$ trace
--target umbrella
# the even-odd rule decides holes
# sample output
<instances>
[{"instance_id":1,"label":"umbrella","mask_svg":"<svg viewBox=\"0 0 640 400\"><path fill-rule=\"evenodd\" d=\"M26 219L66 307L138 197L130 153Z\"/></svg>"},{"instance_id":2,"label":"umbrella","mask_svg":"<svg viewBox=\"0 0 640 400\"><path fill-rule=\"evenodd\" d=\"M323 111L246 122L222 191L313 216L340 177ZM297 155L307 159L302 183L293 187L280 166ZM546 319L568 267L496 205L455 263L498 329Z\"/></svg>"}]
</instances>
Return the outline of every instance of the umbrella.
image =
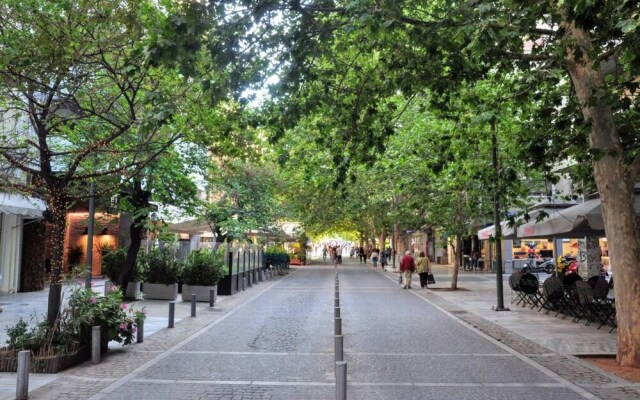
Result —
<instances>
[{"instance_id":1,"label":"umbrella","mask_svg":"<svg viewBox=\"0 0 640 400\"><path fill-rule=\"evenodd\" d=\"M552 237L575 238L583 238L587 236L605 237L604 224L602 215L601 198L584 201L586 202L565 209L554 212L547 218L539 222L533 221L519 226L517 230L517 237L524 238L536 238ZM635 196L635 206L636 214L640 214L640 196Z\"/></svg>"}]
</instances>

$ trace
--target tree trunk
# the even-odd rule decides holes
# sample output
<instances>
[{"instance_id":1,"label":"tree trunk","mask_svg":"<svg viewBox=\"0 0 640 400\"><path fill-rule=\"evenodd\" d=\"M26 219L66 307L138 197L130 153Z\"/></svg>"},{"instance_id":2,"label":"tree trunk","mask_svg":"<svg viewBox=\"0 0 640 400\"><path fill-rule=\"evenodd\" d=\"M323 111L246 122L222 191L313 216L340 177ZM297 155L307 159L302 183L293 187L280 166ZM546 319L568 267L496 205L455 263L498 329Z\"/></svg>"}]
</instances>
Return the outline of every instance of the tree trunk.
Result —
<instances>
[{"instance_id":1,"label":"tree trunk","mask_svg":"<svg viewBox=\"0 0 640 400\"><path fill-rule=\"evenodd\" d=\"M588 59L593 52L590 35L573 24L566 23L562 26L566 30L567 41L574 44L579 50L567 49L566 64L580 102L584 118L592 124L589 136L591 146L602 153L600 157L595 157L593 163L595 178L602 201L602 210L605 229L608 241L611 264L615 269L615 287L618 343L617 360L622 366L640 368L640 235L638 230L634 205L634 185L638 175L637 165L628 163L616 128L612 110L606 103L604 76L600 69L596 68L596 60Z\"/></svg>"},{"instance_id":2,"label":"tree trunk","mask_svg":"<svg viewBox=\"0 0 640 400\"><path fill-rule=\"evenodd\" d=\"M60 313L62 296L62 278L64 255L66 220L66 214L69 203L68 199L65 193L67 188L58 187L53 190L49 200L49 206L52 216L52 221L51 246L52 252L50 285L48 297L47 322L49 326L54 326Z\"/></svg>"},{"instance_id":3,"label":"tree trunk","mask_svg":"<svg viewBox=\"0 0 640 400\"><path fill-rule=\"evenodd\" d=\"M150 207L150 202L151 195L148 191L143 189L140 181L136 180L132 191L128 194L130 203L134 206L135 212L131 213L134 217L129 228L130 236L130 243L124 265L121 268L118 277L118 284L124 296L126 296L126 290L134 270L137 257L141 246L144 223L148 218Z\"/></svg>"},{"instance_id":4,"label":"tree trunk","mask_svg":"<svg viewBox=\"0 0 640 400\"><path fill-rule=\"evenodd\" d=\"M144 217L139 217L132 220L129 230L130 234L130 245L127 251L127 256L118 276L118 284L122 292L126 297L126 292L129 281L130 282L139 251L141 247L143 228Z\"/></svg>"},{"instance_id":5,"label":"tree trunk","mask_svg":"<svg viewBox=\"0 0 640 400\"><path fill-rule=\"evenodd\" d=\"M451 284L451 290L457 290L459 285L457 285L460 263L460 258L462 251L462 243L460 236L456 236L454 248L454 263Z\"/></svg>"},{"instance_id":6,"label":"tree trunk","mask_svg":"<svg viewBox=\"0 0 640 400\"><path fill-rule=\"evenodd\" d=\"M380 235L378 239L379 241L380 250L383 251L385 248L386 234L386 230L387 229L383 228Z\"/></svg>"}]
</instances>

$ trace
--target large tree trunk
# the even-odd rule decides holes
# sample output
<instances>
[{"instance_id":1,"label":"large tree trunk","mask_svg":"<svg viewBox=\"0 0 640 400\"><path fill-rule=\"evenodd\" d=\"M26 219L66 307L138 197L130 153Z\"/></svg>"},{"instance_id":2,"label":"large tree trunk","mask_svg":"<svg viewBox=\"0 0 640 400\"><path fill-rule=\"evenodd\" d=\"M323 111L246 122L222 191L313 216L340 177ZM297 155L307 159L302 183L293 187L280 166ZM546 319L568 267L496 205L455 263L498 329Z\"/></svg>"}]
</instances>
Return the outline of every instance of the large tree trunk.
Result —
<instances>
[{"instance_id":1,"label":"large tree trunk","mask_svg":"<svg viewBox=\"0 0 640 400\"><path fill-rule=\"evenodd\" d=\"M596 68L598 60L589 59L592 50L591 39L588 33L572 24L567 23L562 27L566 30L567 42L575 44L579 51L567 49L566 63L579 99L585 119L591 122L590 143L593 148L601 151L602 155L593 160L596 181L601 198L604 224L608 240L611 264L615 269L615 286L618 342L617 361L623 366L640 367L640 240L634 207L634 185L638 175L637 159L634 164L628 164L615 124L612 111L606 102L604 76L600 69Z\"/></svg>"},{"instance_id":2,"label":"large tree trunk","mask_svg":"<svg viewBox=\"0 0 640 400\"><path fill-rule=\"evenodd\" d=\"M69 202L65 192L67 188L58 187L53 190L49 200L49 207L52 217L51 247L52 251L50 285L48 297L47 322L49 326L54 326L60 313L62 296L62 278L65 238L66 215Z\"/></svg>"}]
</instances>

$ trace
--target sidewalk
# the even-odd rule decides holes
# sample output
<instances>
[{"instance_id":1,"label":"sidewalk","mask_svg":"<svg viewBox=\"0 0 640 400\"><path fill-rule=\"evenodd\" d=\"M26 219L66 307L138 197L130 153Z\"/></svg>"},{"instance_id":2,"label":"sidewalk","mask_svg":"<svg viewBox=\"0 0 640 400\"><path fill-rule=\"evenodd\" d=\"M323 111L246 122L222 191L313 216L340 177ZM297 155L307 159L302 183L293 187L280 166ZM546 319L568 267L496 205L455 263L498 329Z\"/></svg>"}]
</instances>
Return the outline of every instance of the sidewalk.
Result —
<instances>
[{"instance_id":1,"label":"sidewalk","mask_svg":"<svg viewBox=\"0 0 640 400\"><path fill-rule=\"evenodd\" d=\"M499 313L491 309L497 305L496 275L492 272L470 271L459 271L458 280L458 291L449 291L453 270L451 266L434 264L432 268L436 282L436 285L429 285L429 291L434 295L464 310L475 314L508 330L532 341L558 354L571 355L616 355L617 335L606 327L598 330L596 323L586 327L584 320L573 324L570 319L555 318L553 313L546 315L536 309L524 308L511 303L512 292L508 284L509 275L503 275L504 306L511 310ZM393 275L396 280L398 274L388 269L386 273ZM421 289L418 281L413 290L421 291L426 289ZM415 274L414 282L418 280Z\"/></svg>"}]
</instances>

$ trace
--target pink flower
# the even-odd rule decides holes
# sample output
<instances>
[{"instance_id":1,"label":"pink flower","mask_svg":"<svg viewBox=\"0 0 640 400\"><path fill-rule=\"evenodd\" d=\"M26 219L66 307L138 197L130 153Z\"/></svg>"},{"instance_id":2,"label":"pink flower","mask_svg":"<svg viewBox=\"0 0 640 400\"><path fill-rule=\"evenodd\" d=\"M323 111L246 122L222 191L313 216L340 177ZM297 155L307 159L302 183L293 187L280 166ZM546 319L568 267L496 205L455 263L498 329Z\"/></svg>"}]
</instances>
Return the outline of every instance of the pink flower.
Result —
<instances>
[{"instance_id":1,"label":"pink flower","mask_svg":"<svg viewBox=\"0 0 640 400\"><path fill-rule=\"evenodd\" d=\"M93 304L97 302L97 299L94 297L90 297L89 300L89 302Z\"/></svg>"},{"instance_id":2,"label":"pink flower","mask_svg":"<svg viewBox=\"0 0 640 400\"><path fill-rule=\"evenodd\" d=\"M121 323L119 326L119 327L121 330L125 330L126 332L127 328L127 325L125 323Z\"/></svg>"},{"instance_id":3,"label":"pink flower","mask_svg":"<svg viewBox=\"0 0 640 400\"><path fill-rule=\"evenodd\" d=\"M126 309L128 308L127 304L123 303L121 305L121 309Z\"/></svg>"}]
</instances>

